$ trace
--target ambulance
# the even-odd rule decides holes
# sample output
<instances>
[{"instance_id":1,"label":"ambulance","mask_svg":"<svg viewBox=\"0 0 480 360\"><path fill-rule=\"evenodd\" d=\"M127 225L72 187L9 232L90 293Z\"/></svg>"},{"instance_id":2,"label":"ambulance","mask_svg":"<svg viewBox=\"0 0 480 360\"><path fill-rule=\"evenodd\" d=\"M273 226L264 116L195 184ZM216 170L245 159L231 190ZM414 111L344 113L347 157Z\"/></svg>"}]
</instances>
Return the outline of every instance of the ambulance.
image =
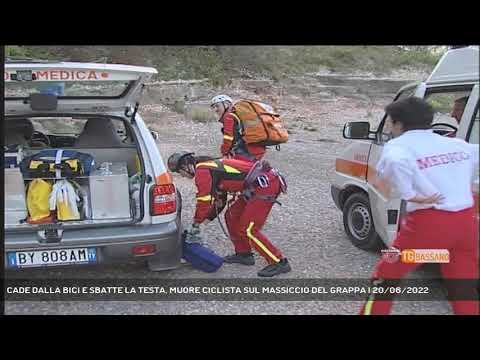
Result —
<instances>
[{"instance_id":1,"label":"ambulance","mask_svg":"<svg viewBox=\"0 0 480 360\"><path fill-rule=\"evenodd\" d=\"M174 269L180 265L182 253L181 196L163 160L164 156L159 150L158 133L149 129L142 117L141 96L146 82L158 72L155 68L116 64L81 63L27 59L7 59L4 68L4 144L6 148L4 155L5 195L4 227L5 267L9 270L50 266L78 266L135 261L145 262L152 271ZM51 196L58 183L64 186L56 197ZM72 216L59 216L68 204ZM45 192L34 191L34 184L43 184ZM69 186L74 186L73 201L68 195ZM94 159L85 164L78 159ZM73 159L63 160L68 152Z\"/></svg>"},{"instance_id":2,"label":"ambulance","mask_svg":"<svg viewBox=\"0 0 480 360\"><path fill-rule=\"evenodd\" d=\"M391 139L390 131L387 127L385 113L377 129L372 130L369 122L351 122L344 125L343 132L344 138L353 140L336 160L334 182L331 186L331 195L337 207L342 211L345 232L355 246L364 250L377 250L392 244L399 228L399 220L405 208L405 202L400 199L396 190L378 177L375 169L384 145ZM400 88L393 101L413 96L423 98L433 106L435 113L432 129L441 135L460 138L472 144L479 144L479 46L466 46L448 50L442 57L426 81L410 84ZM476 205L478 208L478 170L473 189Z\"/></svg>"}]
</instances>

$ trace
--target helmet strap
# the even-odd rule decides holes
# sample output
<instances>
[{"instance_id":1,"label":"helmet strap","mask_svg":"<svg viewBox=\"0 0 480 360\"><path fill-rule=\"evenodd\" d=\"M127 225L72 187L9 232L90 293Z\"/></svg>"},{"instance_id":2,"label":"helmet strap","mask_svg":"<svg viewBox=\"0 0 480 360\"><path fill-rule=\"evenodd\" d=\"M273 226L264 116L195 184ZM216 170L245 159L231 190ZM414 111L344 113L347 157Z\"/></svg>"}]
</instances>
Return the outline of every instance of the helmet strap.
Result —
<instances>
[{"instance_id":1,"label":"helmet strap","mask_svg":"<svg viewBox=\"0 0 480 360\"><path fill-rule=\"evenodd\" d=\"M195 163L194 159L193 161L187 158L191 156L192 155L188 155L187 157L182 159L179 165L179 170L181 169L186 172L193 176L195 176Z\"/></svg>"},{"instance_id":2,"label":"helmet strap","mask_svg":"<svg viewBox=\"0 0 480 360\"><path fill-rule=\"evenodd\" d=\"M225 101L222 101L222 105L224 110L222 116L221 115L220 120L222 120L226 113L229 107L227 108L225 104Z\"/></svg>"},{"instance_id":3,"label":"helmet strap","mask_svg":"<svg viewBox=\"0 0 480 360\"><path fill-rule=\"evenodd\" d=\"M189 174L193 177L195 176L195 164L191 163L187 163L182 169L183 170Z\"/></svg>"},{"instance_id":4,"label":"helmet strap","mask_svg":"<svg viewBox=\"0 0 480 360\"><path fill-rule=\"evenodd\" d=\"M190 164L189 165L189 171L192 176L195 176L195 165L196 164L192 163Z\"/></svg>"}]
</instances>

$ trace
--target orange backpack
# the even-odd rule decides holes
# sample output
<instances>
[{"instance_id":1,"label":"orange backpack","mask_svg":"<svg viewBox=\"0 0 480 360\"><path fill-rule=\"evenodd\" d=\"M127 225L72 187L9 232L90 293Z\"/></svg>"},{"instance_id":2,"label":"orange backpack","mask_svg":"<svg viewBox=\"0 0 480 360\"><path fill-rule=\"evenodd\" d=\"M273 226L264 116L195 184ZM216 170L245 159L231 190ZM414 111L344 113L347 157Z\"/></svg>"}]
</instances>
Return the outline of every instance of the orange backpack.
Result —
<instances>
[{"instance_id":1,"label":"orange backpack","mask_svg":"<svg viewBox=\"0 0 480 360\"><path fill-rule=\"evenodd\" d=\"M235 103L232 115L236 118L240 125L240 129L243 140L248 144L259 144L267 146L274 146L288 142L288 132L283 126L279 114L276 114L271 106L254 100L241 100Z\"/></svg>"}]
</instances>

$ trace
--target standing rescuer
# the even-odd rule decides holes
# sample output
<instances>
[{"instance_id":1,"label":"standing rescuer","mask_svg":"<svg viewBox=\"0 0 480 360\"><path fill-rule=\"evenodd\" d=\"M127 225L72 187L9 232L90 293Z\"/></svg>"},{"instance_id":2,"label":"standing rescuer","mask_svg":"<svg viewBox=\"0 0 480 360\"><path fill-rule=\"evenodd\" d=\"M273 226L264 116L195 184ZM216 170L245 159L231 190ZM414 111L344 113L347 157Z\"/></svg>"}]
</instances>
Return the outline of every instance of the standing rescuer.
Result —
<instances>
[{"instance_id":1,"label":"standing rescuer","mask_svg":"<svg viewBox=\"0 0 480 360\"><path fill-rule=\"evenodd\" d=\"M389 104L386 110L394 139L387 143L377 166L378 174L397 188L403 200L407 202L406 215L401 221L399 232L392 246L401 251L407 249L448 249L450 254L449 263L441 263L442 274L449 288L449 299L456 314L479 314L478 292L475 285L479 275L478 250L478 231L477 216L472 193L472 185L479 160L478 145L471 145L462 140L439 136L430 129L434 113L432 107L422 99L411 97ZM419 263L414 263L381 259L373 274L373 284L377 286L394 286L402 278L417 267ZM392 303L392 296L371 295L361 309L361 314L390 314Z\"/></svg>"},{"instance_id":2,"label":"standing rescuer","mask_svg":"<svg viewBox=\"0 0 480 360\"><path fill-rule=\"evenodd\" d=\"M171 155L167 162L170 171L179 173L185 177L194 179L197 188L196 207L193 223L187 233L187 238L195 238L200 236L200 224L213 219L218 215L218 208L225 205L224 193L242 193L227 211L225 217L229 234L235 248L235 254L226 257L224 262L248 265L254 265L254 258L251 250L252 246L267 261L268 265L258 273L259 276L268 277L291 271L288 261L261 231L277 198L282 191L286 191L286 185L282 176L265 162L255 162L236 159L228 159L200 161L193 153L185 152L180 152Z\"/></svg>"},{"instance_id":3,"label":"standing rescuer","mask_svg":"<svg viewBox=\"0 0 480 360\"><path fill-rule=\"evenodd\" d=\"M256 161L262 159L266 152L266 148L264 145L254 144L246 144L241 136L240 125L233 114L233 101L228 95L217 95L211 99L211 107L219 119L223 126L222 130L223 136L223 142L220 149L221 153L224 157L230 157L236 159L251 161Z\"/></svg>"}]
</instances>

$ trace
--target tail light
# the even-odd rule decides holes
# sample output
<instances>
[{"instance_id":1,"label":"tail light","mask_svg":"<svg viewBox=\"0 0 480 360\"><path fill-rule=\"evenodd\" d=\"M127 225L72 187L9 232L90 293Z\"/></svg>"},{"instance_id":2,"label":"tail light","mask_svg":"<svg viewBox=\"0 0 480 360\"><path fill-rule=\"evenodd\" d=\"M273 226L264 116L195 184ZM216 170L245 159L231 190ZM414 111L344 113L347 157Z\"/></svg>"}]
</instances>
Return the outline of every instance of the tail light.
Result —
<instances>
[{"instance_id":1,"label":"tail light","mask_svg":"<svg viewBox=\"0 0 480 360\"><path fill-rule=\"evenodd\" d=\"M149 244L145 245L139 245L132 248L132 254L135 256L145 256L154 254L156 252L156 248L155 244Z\"/></svg>"},{"instance_id":2,"label":"tail light","mask_svg":"<svg viewBox=\"0 0 480 360\"><path fill-rule=\"evenodd\" d=\"M151 190L151 210L150 212L152 216L159 215L163 215L173 213L176 211L176 192L174 184L167 184L165 185L154 185Z\"/></svg>"}]
</instances>

